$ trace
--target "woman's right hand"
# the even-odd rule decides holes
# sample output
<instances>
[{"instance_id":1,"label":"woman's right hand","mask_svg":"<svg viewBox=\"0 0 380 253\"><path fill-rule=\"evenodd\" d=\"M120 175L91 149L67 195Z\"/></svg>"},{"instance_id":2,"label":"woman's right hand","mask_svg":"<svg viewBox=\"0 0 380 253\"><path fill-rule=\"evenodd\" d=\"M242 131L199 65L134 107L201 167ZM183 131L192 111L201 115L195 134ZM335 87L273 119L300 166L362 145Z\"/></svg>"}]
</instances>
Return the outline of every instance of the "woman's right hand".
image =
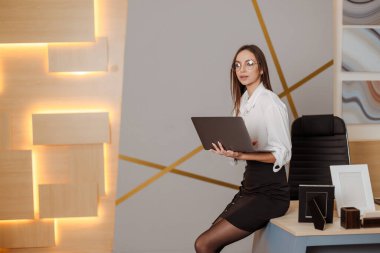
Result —
<instances>
[{"instance_id":1,"label":"woman's right hand","mask_svg":"<svg viewBox=\"0 0 380 253\"><path fill-rule=\"evenodd\" d=\"M213 143L212 144L214 148L215 149L209 149L214 153L228 157L232 158L237 159L241 156L242 153L241 152L237 152L230 150L225 150L222 144L218 141L217 145Z\"/></svg>"}]
</instances>

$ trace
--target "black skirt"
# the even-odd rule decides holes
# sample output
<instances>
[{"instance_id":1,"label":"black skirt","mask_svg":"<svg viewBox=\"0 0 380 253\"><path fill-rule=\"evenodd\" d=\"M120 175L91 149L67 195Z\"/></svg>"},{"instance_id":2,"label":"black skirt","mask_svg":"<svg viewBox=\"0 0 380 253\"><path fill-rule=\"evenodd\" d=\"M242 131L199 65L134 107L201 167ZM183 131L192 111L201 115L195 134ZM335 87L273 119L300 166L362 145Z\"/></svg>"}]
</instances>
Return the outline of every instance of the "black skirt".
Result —
<instances>
[{"instance_id":1,"label":"black skirt","mask_svg":"<svg viewBox=\"0 0 380 253\"><path fill-rule=\"evenodd\" d=\"M277 172L273 172L273 164L254 161L247 161L243 180L239 191L221 214L217 216L225 219L238 228L246 231L253 232L267 225L270 219L282 216L287 212L290 203L289 190L286 177L286 172L284 168Z\"/></svg>"}]
</instances>

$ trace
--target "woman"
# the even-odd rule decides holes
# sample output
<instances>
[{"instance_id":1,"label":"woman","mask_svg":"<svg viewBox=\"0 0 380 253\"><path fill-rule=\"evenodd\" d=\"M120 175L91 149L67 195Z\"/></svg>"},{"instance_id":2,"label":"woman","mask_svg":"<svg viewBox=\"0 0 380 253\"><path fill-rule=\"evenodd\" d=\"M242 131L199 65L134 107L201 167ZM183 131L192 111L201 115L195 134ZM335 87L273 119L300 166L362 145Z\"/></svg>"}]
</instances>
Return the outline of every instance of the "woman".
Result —
<instances>
[{"instance_id":1,"label":"woman","mask_svg":"<svg viewBox=\"0 0 380 253\"><path fill-rule=\"evenodd\" d=\"M246 160L246 166L242 183L239 191L219 217L215 220L210 228L199 236L195 243L196 253L204 253L219 252L227 245L246 237L267 224L270 219L284 215L289 208L289 192L284 165L289 162L291 155L291 147L287 109L284 104L272 90L269 78L269 73L265 57L262 51L256 45L245 45L238 50L234 57L231 72L231 89L234 105L234 114L243 118L255 149L261 152L249 153L243 153L224 149L222 143L214 143L214 153L238 160Z\"/></svg>"}]
</instances>

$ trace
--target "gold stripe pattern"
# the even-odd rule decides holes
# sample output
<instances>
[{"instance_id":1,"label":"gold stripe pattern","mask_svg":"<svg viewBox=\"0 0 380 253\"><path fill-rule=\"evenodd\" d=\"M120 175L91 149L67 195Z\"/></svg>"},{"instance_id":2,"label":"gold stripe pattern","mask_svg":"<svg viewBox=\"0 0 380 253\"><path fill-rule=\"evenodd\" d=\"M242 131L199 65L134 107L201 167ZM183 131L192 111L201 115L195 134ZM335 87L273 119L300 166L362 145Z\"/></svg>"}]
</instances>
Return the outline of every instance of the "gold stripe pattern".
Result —
<instances>
[{"instance_id":1,"label":"gold stripe pattern","mask_svg":"<svg viewBox=\"0 0 380 253\"><path fill-rule=\"evenodd\" d=\"M176 169L171 170L170 172L175 174L180 175L198 180L209 183L229 188L237 190L239 189L239 186L222 181L203 176L196 174ZM136 158L123 155L119 155L119 159L145 166L162 170L165 169L165 166L147 161L146 161Z\"/></svg>"},{"instance_id":2,"label":"gold stripe pattern","mask_svg":"<svg viewBox=\"0 0 380 253\"><path fill-rule=\"evenodd\" d=\"M190 152L173 163L162 170L158 173L139 185L118 199L116 201L116 205L118 205L127 199L143 189L158 179L174 169L174 168L192 157L204 149L201 145Z\"/></svg>"},{"instance_id":3,"label":"gold stripe pattern","mask_svg":"<svg viewBox=\"0 0 380 253\"><path fill-rule=\"evenodd\" d=\"M284 90L286 91L288 89L286 81L282 70L276 53L272 43L267 29L263 18L259 7L257 1L258 0L252 0L253 5L258 18L259 22L269 49L275 65L277 71L282 85ZM294 118L298 118L298 114L293 100L290 93L287 93L286 95Z\"/></svg>"},{"instance_id":4,"label":"gold stripe pattern","mask_svg":"<svg viewBox=\"0 0 380 253\"><path fill-rule=\"evenodd\" d=\"M286 96L286 94L291 92L298 88L322 72L334 64L333 60L330 60L330 61L323 65L319 68L307 76L296 83L286 90L279 94L279 96L280 98L284 96Z\"/></svg>"},{"instance_id":5,"label":"gold stripe pattern","mask_svg":"<svg viewBox=\"0 0 380 253\"><path fill-rule=\"evenodd\" d=\"M175 167L189 159L204 148L200 146L195 149L172 164L166 167L162 165L127 156L123 155L119 155L119 159L161 170L161 171L138 186L115 201L117 206L158 179L169 172L206 182L234 189L240 188L236 185L191 173L175 169ZM331 60L293 85L289 89L276 53L272 43L267 29L258 4L256 0L252 0L252 3L269 49L281 82L284 91L278 95L281 98L286 96L294 118L298 118L298 114L293 100L291 94L291 92L295 90L328 68L333 65L333 60Z\"/></svg>"}]
</instances>

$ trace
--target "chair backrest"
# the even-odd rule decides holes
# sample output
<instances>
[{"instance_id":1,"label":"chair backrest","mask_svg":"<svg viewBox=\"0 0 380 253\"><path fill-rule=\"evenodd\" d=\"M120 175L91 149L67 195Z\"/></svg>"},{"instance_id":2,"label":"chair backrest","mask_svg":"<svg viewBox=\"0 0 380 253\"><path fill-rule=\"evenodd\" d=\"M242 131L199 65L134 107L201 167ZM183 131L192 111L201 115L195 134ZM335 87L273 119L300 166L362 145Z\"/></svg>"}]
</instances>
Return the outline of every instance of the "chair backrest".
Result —
<instances>
[{"instance_id":1,"label":"chair backrest","mask_svg":"<svg viewBox=\"0 0 380 253\"><path fill-rule=\"evenodd\" d=\"M344 165L350 163L349 152L346 127L344 122L341 118L331 115L310 115L300 117L293 122L291 131L292 147L292 157L290 162L288 183L289 183L291 199L298 200L298 189L300 184L317 185L331 185L332 181L330 171L330 165Z\"/></svg>"}]
</instances>

